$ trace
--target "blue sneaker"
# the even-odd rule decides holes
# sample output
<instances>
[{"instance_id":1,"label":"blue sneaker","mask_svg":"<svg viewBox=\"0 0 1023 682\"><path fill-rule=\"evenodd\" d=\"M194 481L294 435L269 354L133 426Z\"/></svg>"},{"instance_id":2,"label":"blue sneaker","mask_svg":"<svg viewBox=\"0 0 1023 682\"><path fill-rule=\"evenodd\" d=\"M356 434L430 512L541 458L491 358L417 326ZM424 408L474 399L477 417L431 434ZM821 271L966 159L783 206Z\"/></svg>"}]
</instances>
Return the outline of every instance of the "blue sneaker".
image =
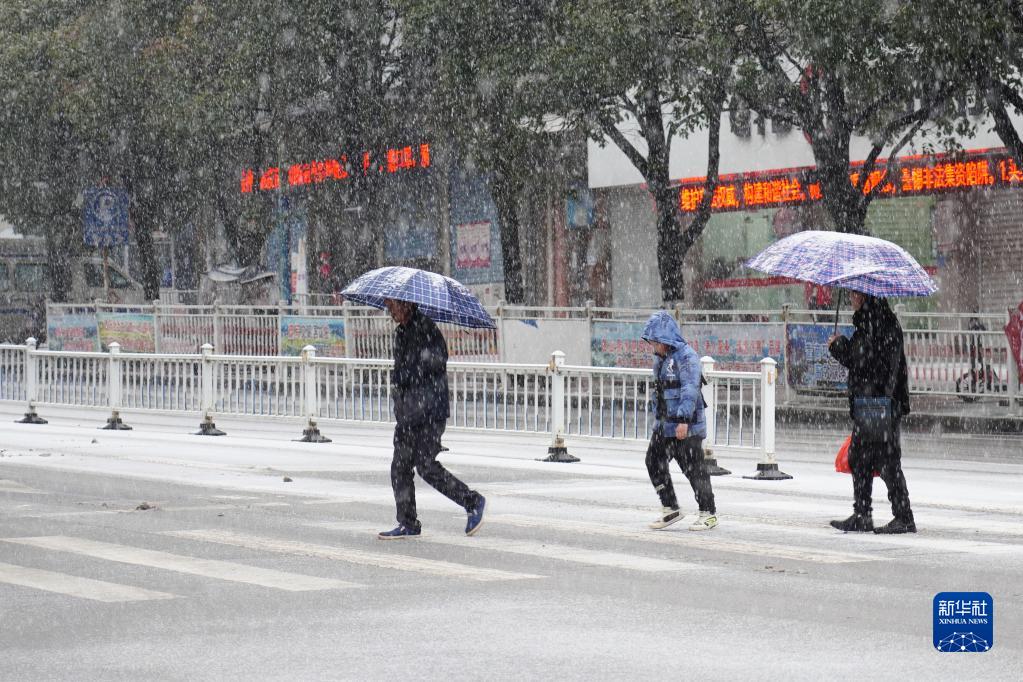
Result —
<instances>
[{"instance_id":1,"label":"blue sneaker","mask_svg":"<svg viewBox=\"0 0 1023 682\"><path fill-rule=\"evenodd\" d=\"M465 532L467 536L471 536L475 534L482 524L485 510L486 502L484 497L480 496L477 504L473 509L468 511L468 518Z\"/></svg>"},{"instance_id":2,"label":"blue sneaker","mask_svg":"<svg viewBox=\"0 0 1023 682\"><path fill-rule=\"evenodd\" d=\"M402 525L398 525L397 527L389 531L383 531L378 534L378 538L383 540L398 539L402 539L419 536L421 533L421 527L417 525L416 527L410 527Z\"/></svg>"}]
</instances>

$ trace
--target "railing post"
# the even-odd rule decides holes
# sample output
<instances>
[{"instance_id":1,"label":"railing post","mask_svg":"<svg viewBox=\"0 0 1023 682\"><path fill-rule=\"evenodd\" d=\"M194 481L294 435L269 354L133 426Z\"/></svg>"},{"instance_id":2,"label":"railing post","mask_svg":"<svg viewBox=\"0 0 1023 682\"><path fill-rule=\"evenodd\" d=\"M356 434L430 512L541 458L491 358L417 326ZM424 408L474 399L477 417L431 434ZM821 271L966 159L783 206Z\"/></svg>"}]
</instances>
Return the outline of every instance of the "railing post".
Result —
<instances>
[{"instance_id":1,"label":"railing post","mask_svg":"<svg viewBox=\"0 0 1023 682\"><path fill-rule=\"evenodd\" d=\"M498 362L502 363L506 362L504 325L503 320L506 303L503 299L498 302L496 311L497 317L496 321L497 329L496 329L498 348Z\"/></svg>"},{"instance_id":2,"label":"railing post","mask_svg":"<svg viewBox=\"0 0 1023 682\"><path fill-rule=\"evenodd\" d=\"M540 461L553 462L576 462L580 459L569 454L564 440L565 426L565 377L560 368L565 364L565 353L557 349L552 354L547 370L550 377L552 386L551 395L551 429L553 433L553 443L548 449L548 457Z\"/></svg>"},{"instance_id":3,"label":"railing post","mask_svg":"<svg viewBox=\"0 0 1023 682\"><path fill-rule=\"evenodd\" d=\"M225 432L217 428L214 422L214 373L213 346L207 343L201 346L201 400L202 420L200 424L200 431L195 435L216 436L223 436Z\"/></svg>"},{"instance_id":4,"label":"railing post","mask_svg":"<svg viewBox=\"0 0 1023 682\"><path fill-rule=\"evenodd\" d=\"M777 362L769 357L761 360L761 375L760 379L761 403L760 435L762 456L761 461L757 465L757 474L743 478L757 480L780 480L791 479L792 476L780 471L775 458L775 418L777 371Z\"/></svg>"},{"instance_id":5,"label":"railing post","mask_svg":"<svg viewBox=\"0 0 1023 682\"><path fill-rule=\"evenodd\" d=\"M104 430L131 430L131 427L123 423L119 415L122 399L122 362L120 358L120 343L112 342L109 346L108 383L108 401L111 412L104 427L100 427Z\"/></svg>"},{"instance_id":6,"label":"railing post","mask_svg":"<svg viewBox=\"0 0 1023 682\"><path fill-rule=\"evenodd\" d=\"M355 357L352 352L352 347L353 333L351 328L350 315L350 306L348 301L344 300L341 305L344 334L344 358L350 358Z\"/></svg>"},{"instance_id":7,"label":"railing post","mask_svg":"<svg viewBox=\"0 0 1023 682\"><path fill-rule=\"evenodd\" d=\"M307 419L306 427L303 431L302 437L296 440L301 442L324 443L330 443L331 439L324 437L318 429L316 423L319 413L319 406L318 402L319 390L316 374L316 366L314 362L316 357L316 348L311 345L306 345L301 351L303 410Z\"/></svg>"},{"instance_id":8,"label":"railing post","mask_svg":"<svg viewBox=\"0 0 1023 682\"><path fill-rule=\"evenodd\" d=\"M714 359L705 355L701 360L701 378L704 383L701 387L701 395L706 406L704 411L707 434L704 449L704 464L710 476L728 475L732 472L719 466L713 452L713 446L716 442L717 380L710 378L714 370Z\"/></svg>"},{"instance_id":9,"label":"railing post","mask_svg":"<svg viewBox=\"0 0 1023 682\"><path fill-rule=\"evenodd\" d=\"M790 313L790 304L783 304L781 314L783 327L782 332L782 346L781 351L782 355L783 367L781 371L781 376L784 389L784 401L787 405L791 399L789 386L787 377L788 373L789 362L788 353L788 329Z\"/></svg>"},{"instance_id":10,"label":"railing post","mask_svg":"<svg viewBox=\"0 0 1023 682\"><path fill-rule=\"evenodd\" d=\"M27 410L23 418L16 422L26 424L48 424L47 420L41 418L36 412L36 403L38 399L38 372L36 355L37 341L33 336L26 340L25 347L25 379Z\"/></svg>"},{"instance_id":11,"label":"railing post","mask_svg":"<svg viewBox=\"0 0 1023 682\"><path fill-rule=\"evenodd\" d=\"M154 353L158 354L161 353L161 336L160 313L160 300L158 299L152 302L153 310L154 332Z\"/></svg>"},{"instance_id":12,"label":"railing post","mask_svg":"<svg viewBox=\"0 0 1023 682\"><path fill-rule=\"evenodd\" d=\"M213 306L213 323L214 329L213 348L217 348L221 349L225 348L223 340L224 333L223 324L223 318L219 305L216 301Z\"/></svg>"}]
</instances>

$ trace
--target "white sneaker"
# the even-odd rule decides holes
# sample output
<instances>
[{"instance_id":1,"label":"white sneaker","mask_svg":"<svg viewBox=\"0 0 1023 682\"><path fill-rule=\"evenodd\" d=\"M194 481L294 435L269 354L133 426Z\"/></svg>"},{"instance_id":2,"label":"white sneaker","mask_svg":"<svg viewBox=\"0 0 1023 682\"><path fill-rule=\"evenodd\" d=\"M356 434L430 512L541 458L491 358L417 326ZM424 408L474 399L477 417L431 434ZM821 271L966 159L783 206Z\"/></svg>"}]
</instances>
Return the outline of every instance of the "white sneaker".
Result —
<instances>
[{"instance_id":1,"label":"white sneaker","mask_svg":"<svg viewBox=\"0 0 1023 682\"><path fill-rule=\"evenodd\" d=\"M684 517L684 513L677 509L666 507L662 507L661 514L656 521L649 524L649 528L656 530L665 528L679 521Z\"/></svg>"},{"instance_id":2,"label":"white sneaker","mask_svg":"<svg viewBox=\"0 0 1023 682\"><path fill-rule=\"evenodd\" d=\"M712 529L718 525L718 521L715 514L701 511L697 519L689 526L689 530L694 531L699 531Z\"/></svg>"}]
</instances>

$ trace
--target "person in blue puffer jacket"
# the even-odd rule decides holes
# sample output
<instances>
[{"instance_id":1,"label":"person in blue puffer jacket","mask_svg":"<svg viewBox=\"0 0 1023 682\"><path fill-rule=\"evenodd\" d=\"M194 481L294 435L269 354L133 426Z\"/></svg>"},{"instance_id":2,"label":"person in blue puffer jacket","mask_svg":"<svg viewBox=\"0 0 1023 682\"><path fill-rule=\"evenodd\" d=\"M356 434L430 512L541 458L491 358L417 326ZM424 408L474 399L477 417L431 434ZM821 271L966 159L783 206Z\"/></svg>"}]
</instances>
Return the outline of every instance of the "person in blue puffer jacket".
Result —
<instances>
[{"instance_id":1,"label":"person in blue puffer jacket","mask_svg":"<svg viewBox=\"0 0 1023 682\"><path fill-rule=\"evenodd\" d=\"M698 518L689 526L690 530L709 530L717 525L715 502L710 478L705 466L702 442L707 435L705 407L701 391L702 377L700 360L697 354L683 339L679 326L669 312L662 310L653 314L644 326L643 339L651 344L654 354L655 400L651 403L656 412L656 421L646 456L646 464L650 479L662 503L661 515L649 526L653 529L662 529L682 519L684 515L678 505L669 468L670 459L677 461L693 489L699 510Z\"/></svg>"}]
</instances>

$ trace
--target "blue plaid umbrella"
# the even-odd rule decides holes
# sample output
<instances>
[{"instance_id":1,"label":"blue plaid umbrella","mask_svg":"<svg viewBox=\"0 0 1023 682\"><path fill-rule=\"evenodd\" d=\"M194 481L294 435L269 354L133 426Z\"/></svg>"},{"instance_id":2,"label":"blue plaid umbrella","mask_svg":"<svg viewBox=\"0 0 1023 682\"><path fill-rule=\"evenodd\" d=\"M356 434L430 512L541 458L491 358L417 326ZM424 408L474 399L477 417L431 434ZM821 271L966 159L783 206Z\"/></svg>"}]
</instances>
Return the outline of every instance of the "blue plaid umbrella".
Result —
<instances>
[{"instance_id":1,"label":"blue plaid umbrella","mask_svg":"<svg viewBox=\"0 0 1023 682\"><path fill-rule=\"evenodd\" d=\"M385 298L415 303L423 313L436 322L447 322L470 328L496 328L495 324L480 302L465 286L453 279L433 272L398 266L387 266L370 271L358 277L341 292L344 297L355 302L383 309Z\"/></svg>"},{"instance_id":2,"label":"blue plaid umbrella","mask_svg":"<svg viewBox=\"0 0 1023 682\"><path fill-rule=\"evenodd\" d=\"M747 266L766 273L829 286L853 290L879 297L929 296L937 291L935 283L909 253L895 243L872 237L826 231L804 231L779 240L747 262Z\"/></svg>"}]
</instances>

